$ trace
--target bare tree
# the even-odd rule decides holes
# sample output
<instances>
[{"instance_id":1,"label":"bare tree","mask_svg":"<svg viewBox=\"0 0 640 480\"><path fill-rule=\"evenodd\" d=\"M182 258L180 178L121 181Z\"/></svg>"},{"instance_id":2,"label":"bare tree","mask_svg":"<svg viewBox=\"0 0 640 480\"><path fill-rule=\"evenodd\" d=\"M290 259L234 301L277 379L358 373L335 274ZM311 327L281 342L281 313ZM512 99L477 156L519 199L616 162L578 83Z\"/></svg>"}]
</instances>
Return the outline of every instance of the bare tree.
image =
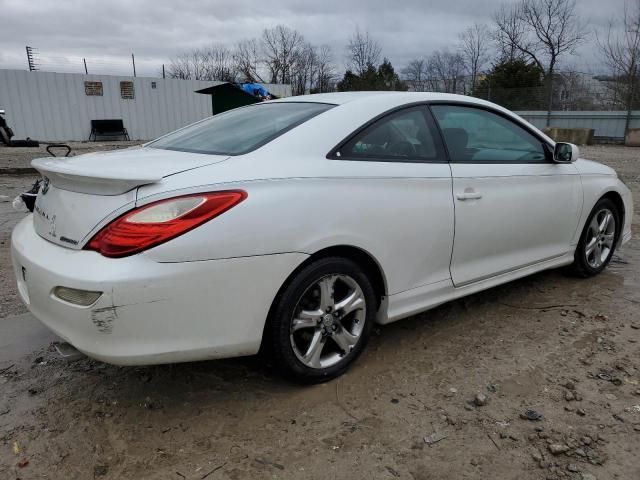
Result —
<instances>
[{"instance_id":1,"label":"bare tree","mask_svg":"<svg viewBox=\"0 0 640 480\"><path fill-rule=\"evenodd\" d=\"M496 26L495 30L492 32L494 40L499 51L501 61L511 61L525 57L517 45L525 44L524 39L526 30L525 25L517 11L515 7L503 4L494 15L493 19Z\"/></svg>"},{"instance_id":2,"label":"bare tree","mask_svg":"<svg viewBox=\"0 0 640 480\"><path fill-rule=\"evenodd\" d=\"M421 92L427 90L427 75L428 77L427 63L427 59L412 59L408 64L401 72L404 79L411 88L412 90Z\"/></svg>"},{"instance_id":3,"label":"bare tree","mask_svg":"<svg viewBox=\"0 0 640 480\"><path fill-rule=\"evenodd\" d=\"M315 60L316 64L315 79L312 86L313 90L319 93L328 92L332 90L332 85L335 79L336 73L331 48L327 45L322 45L316 49Z\"/></svg>"},{"instance_id":4,"label":"bare tree","mask_svg":"<svg viewBox=\"0 0 640 480\"><path fill-rule=\"evenodd\" d=\"M244 81L251 82L265 82L259 72L262 61L261 58L260 45L256 39L241 40L237 45L234 54L235 63L239 78Z\"/></svg>"},{"instance_id":5,"label":"bare tree","mask_svg":"<svg viewBox=\"0 0 640 480\"><path fill-rule=\"evenodd\" d=\"M471 90L475 89L478 77L482 70L489 60L489 50L491 38L489 28L483 24L475 23L459 35L460 46L459 48L464 64L466 72L470 77L471 86Z\"/></svg>"},{"instance_id":6,"label":"bare tree","mask_svg":"<svg viewBox=\"0 0 640 480\"><path fill-rule=\"evenodd\" d=\"M553 101L553 79L559 59L566 53L573 53L575 49L584 39L583 29L575 12L576 0L520 0L519 4L509 7L503 6L494 17L497 28L497 36L504 44L503 48L519 53L539 66L544 73L544 77L547 87L548 106L547 111L547 125L549 125Z\"/></svg>"},{"instance_id":7,"label":"bare tree","mask_svg":"<svg viewBox=\"0 0 640 480\"><path fill-rule=\"evenodd\" d=\"M321 92L330 91L335 77L335 68L330 47L326 45L317 47L307 43L299 32L282 25L264 31L260 40L252 39L240 41L233 51L223 45L214 45L181 54L172 59L168 71L169 76L173 78L207 80L263 82L270 76L271 82L291 84L293 93L297 95L304 94L312 90Z\"/></svg>"},{"instance_id":8,"label":"bare tree","mask_svg":"<svg viewBox=\"0 0 640 480\"><path fill-rule=\"evenodd\" d=\"M318 47L305 43L301 48L296 51L295 58L292 65L291 78L292 91L294 95L300 95L311 92L326 92L331 91L332 83L335 77L335 68L332 61L332 55L330 47L326 45Z\"/></svg>"},{"instance_id":9,"label":"bare tree","mask_svg":"<svg viewBox=\"0 0 640 480\"><path fill-rule=\"evenodd\" d=\"M206 55L202 49L197 49L190 52L182 53L171 59L167 74L171 78L197 80L209 80L208 75L208 68L206 64Z\"/></svg>"},{"instance_id":10,"label":"bare tree","mask_svg":"<svg viewBox=\"0 0 640 480\"><path fill-rule=\"evenodd\" d=\"M370 66L376 66L379 62L382 50L379 44L370 35L368 31L363 33L358 29L351 37L347 46L347 67L360 76L364 74Z\"/></svg>"},{"instance_id":11,"label":"bare tree","mask_svg":"<svg viewBox=\"0 0 640 480\"><path fill-rule=\"evenodd\" d=\"M211 79L230 82L236 81L237 75L237 67L233 53L227 46L218 44L220 45L213 45L205 50L205 59L209 70L208 75Z\"/></svg>"},{"instance_id":12,"label":"bare tree","mask_svg":"<svg viewBox=\"0 0 640 480\"><path fill-rule=\"evenodd\" d=\"M183 79L204 80L235 81L237 74L236 64L232 53L225 45L214 45L207 47L180 54L171 60L168 71L169 77Z\"/></svg>"},{"instance_id":13,"label":"bare tree","mask_svg":"<svg viewBox=\"0 0 640 480\"><path fill-rule=\"evenodd\" d=\"M299 61L299 57L305 45L303 36L297 31L289 28L283 25L279 25L270 29L264 29L262 37L262 43L264 60L270 74L272 83L291 83L291 77L295 62Z\"/></svg>"},{"instance_id":14,"label":"bare tree","mask_svg":"<svg viewBox=\"0 0 640 480\"><path fill-rule=\"evenodd\" d=\"M427 67L427 74L428 72L427 82L431 90L450 93L458 93L463 86L464 62L462 56L457 52L451 52L447 50L437 50L428 58Z\"/></svg>"},{"instance_id":15,"label":"bare tree","mask_svg":"<svg viewBox=\"0 0 640 480\"><path fill-rule=\"evenodd\" d=\"M316 48L310 44L306 43L298 49L295 52L291 68L290 80L293 95L303 95L310 89L315 77L317 66L317 55Z\"/></svg>"},{"instance_id":16,"label":"bare tree","mask_svg":"<svg viewBox=\"0 0 640 480\"><path fill-rule=\"evenodd\" d=\"M622 31L618 30L614 19L610 22L606 38L597 40L604 59L610 70L615 82L616 90L622 90L622 94L627 112L625 127L625 132L628 130L632 111L637 97L638 82L640 74L640 0L636 0L631 8L626 1L621 21L623 27Z\"/></svg>"}]
</instances>

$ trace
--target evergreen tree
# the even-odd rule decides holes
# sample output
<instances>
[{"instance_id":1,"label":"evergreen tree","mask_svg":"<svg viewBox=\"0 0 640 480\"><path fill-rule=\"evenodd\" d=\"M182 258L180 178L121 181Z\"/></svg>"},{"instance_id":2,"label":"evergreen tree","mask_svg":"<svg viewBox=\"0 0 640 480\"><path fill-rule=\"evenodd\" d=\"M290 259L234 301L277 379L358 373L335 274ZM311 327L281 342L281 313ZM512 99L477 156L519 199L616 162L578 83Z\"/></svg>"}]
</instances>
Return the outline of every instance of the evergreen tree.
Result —
<instances>
[{"instance_id":1,"label":"evergreen tree","mask_svg":"<svg viewBox=\"0 0 640 480\"><path fill-rule=\"evenodd\" d=\"M473 96L491 101L509 109L537 109L545 104L545 93L542 69L532 62L528 62L521 58L507 59L493 66L491 72L480 80L473 92Z\"/></svg>"},{"instance_id":2,"label":"evergreen tree","mask_svg":"<svg viewBox=\"0 0 640 480\"><path fill-rule=\"evenodd\" d=\"M376 68L373 64L368 64L367 68L359 75L350 70L346 71L342 80L337 85L338 91L365 91L394 90L405 91L409 88L398 76L389 60L385 58L381 64Z\"/></svg>"}]
</instances>

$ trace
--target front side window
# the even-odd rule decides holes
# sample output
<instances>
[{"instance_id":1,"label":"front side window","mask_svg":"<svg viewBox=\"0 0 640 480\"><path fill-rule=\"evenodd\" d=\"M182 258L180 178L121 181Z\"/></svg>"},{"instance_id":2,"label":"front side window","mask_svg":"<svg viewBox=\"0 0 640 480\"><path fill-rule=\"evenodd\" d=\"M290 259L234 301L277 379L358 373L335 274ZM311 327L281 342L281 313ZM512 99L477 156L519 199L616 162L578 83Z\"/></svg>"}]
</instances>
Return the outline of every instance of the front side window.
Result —
<instances>
[{"instance_id":1,"label":"front side window","mask_svg":"<svg viewBox=\"0 0 640 480\"><path fill-rule=\"evenodd\" d=\"M334 106L329 104L305 102L280 102L274 103L258 104L227 111L163 137L149 144L148 147L163 149L207 154L236 155L246 153L263 145L304 122Z\"/></svg>"},{"instance_id":2,"label":"front side window","mask_svg":"<svg viewBox=\"0 0 640 480\"><path fill-rule=\"evenodd\" d=\"M535 163L547 161L542 141L515 123L495 113L482 109L456 105L433 105L431 108L442 131L449 153L451 162L492 162Z\"/></svg>"},{"instance_id":3,"label":"front side window","mask_svg":"<svg viewBox=\"0 0 640 480\"><path fill-rule=\"evenodd\" d=\"M339 158L346 158L394 161L400 162L409 161L428 161L441 160L443 156L441 144L435 132L435 126L425 107L420 106L405 109L390 114L375 122L346 143L335 155Z\"/></svg>"}]
</instances>

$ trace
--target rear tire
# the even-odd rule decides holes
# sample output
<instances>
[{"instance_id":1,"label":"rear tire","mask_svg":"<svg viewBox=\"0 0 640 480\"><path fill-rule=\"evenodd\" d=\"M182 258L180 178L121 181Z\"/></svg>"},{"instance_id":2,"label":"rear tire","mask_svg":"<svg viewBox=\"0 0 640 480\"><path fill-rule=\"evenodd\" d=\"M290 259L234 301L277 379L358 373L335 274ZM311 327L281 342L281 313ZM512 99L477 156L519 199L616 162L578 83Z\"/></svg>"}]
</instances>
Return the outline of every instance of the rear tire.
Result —
<instances>
[{"instance_id":1,"label":"rear tire","mask_svg":"<svg viewBox=\"0 0 640 480\"><path fill-rule=\"evenodd\" d=\"M366 346L376 316L377 304L374 288L362 268L349 259L338 257L328 257L316 261L302 268L281 290L274 302L264 339L268 344L269 352L278 368L285 376L302 383L317 383L327 381L342 375L358 357Z\"/></svg>"},{"instance_id":2,"label":"rear tire","mask_svg":"<svg viewBox=\"0 0 640 480\"><path fill-rule=\"evenodd\" d=\"M621 215L615 203L607 198L602 198L596 204L588 217L575 252L573 264L569 266L569 272L577 276L585 278L596 275L603 271L609 263L615 250L621 229Z\"/></svg>"}]
</instances>

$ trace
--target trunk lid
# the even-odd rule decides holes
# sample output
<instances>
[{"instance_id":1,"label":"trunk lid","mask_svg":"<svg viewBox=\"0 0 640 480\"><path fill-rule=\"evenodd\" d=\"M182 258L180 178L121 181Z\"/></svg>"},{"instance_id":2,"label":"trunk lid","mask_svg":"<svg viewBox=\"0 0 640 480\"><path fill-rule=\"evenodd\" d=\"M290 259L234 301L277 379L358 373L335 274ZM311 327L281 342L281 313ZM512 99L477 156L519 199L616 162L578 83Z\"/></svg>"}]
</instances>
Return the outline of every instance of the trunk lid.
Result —
<instances>
[{"instance_id":1,"label":"trunk lid","mask_svg":"<svg viewBox=\"0 0 640 480\"><path fill-rule=\"evenodd\" d=\"M43 158L32 161L32 166L42 174L44 179L35 202L33 219L36 232L45 239L65 247L79 249L87 242L88 236L119 215L135 207L137 186L161 182L164 177L226 160L228 156L207 155L142 147L110 152L98 152L72 157Z\"/></svg>"},{"instance_id":2,"label":"trunk lid","mask_svg":"<svg viewBox=\"0 0 640 480\"><path fill-rule=\"evenodd\" d=\"M76 192L103 195L120 195L140 185L159 182L166 176L197 168L226 160L229 156L189 153L143 147L136 147L117 151L90 153L73 157L51 157L32 160L32 166L49 179L50 183L60 189Z\"/></svg>"}]
</instances>

